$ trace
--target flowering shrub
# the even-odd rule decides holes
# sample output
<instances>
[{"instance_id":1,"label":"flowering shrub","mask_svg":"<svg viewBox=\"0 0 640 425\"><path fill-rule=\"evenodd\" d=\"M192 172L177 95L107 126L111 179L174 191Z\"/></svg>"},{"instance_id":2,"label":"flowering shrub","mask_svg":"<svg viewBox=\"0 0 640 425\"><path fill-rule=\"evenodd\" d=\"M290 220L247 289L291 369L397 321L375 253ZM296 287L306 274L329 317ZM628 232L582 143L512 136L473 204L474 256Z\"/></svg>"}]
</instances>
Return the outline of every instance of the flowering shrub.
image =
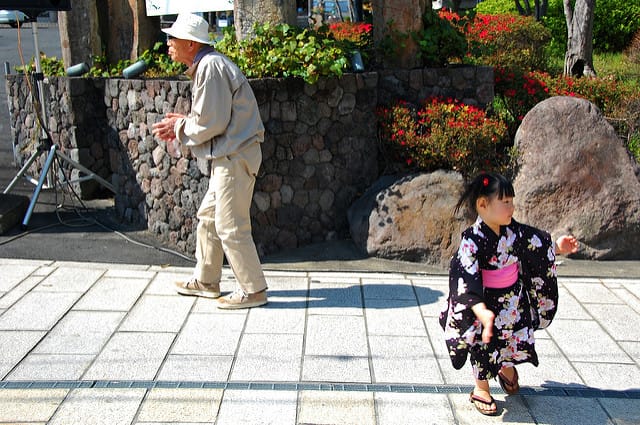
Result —
<instances>
[{"instance_id":1,"label":"flowering shrub","mask_svg":"<svg viewBox=\"0 0 640 425\"><path fill-rule=\"evenodd\" d=\"M545 47L550 39L550 32L532 17L509 14L500 14L496 15L482 14L461 17L455 13L447 11L440 11L440 16L464 32L468 43L468 55L472 57L474 62L495 66L499 66L511 68L521 68L526 70L545 69L546 65Z\"/></svg>"},{"instance_id":2,"label":"flowering shrub","mask_svg":"<svg viewBox=\"0 0 640 425\"><path fill-rule=\"evenodd\" d=\"M491 113L507 124L509 131L509 138L513 138L525 114L538 103L551 96L572 96L587 99L598 107L604 115L613 121L619 134L625 135L628 140L627 145L637 159L637 149L633 147L635 131L633 125L622 125L629 121L633 121L634 105L640 104L640 93L633 82L616 81L610 78L575 78L564 76L553 76L542 71L524 72L520 70L508 69L498 67L494 69L495 85L495 95Z\"/></svg>"},{"instance_id":3,"label":"flowering shrub","mask_svg":"<svg viewBox=\"0 0 640 425\"><path fill-rule=\"evenodd\" d=\"M508 126L510 136L513 137L517 129L525 114L538 103L549 97L549 90L545 83L536 77L530 72L525 72L517 68L513 69L509 69L501 67L494 68L495 94L495 98L493 104L495 115L499 116Z\"/></svg>"},{"instance_id":4,"label":"flowering shrub","mask_svg":"<svg viewBox=\"0 0 640 425\"><path fill-rule=\"evenodd\" d=\"M398 102L390 107L383 107L378 110L380 137L384 147L388 147L394 156L394 161L403 160L407 166L425 171L432 171L438 169L449 169L456 170L466 175L470 175L482 169L499 168L504 164L501 144L507 132L506 126L500 121L488 118L482 109L451 99L431 98L426 100L422 108L417 108L403 101Z\"/></svg>"},{"instance_id":5,"label":"flowering shrub","mask_svg":"<svg viewBox=\"0 0 640 425\"><path fill-rule=\"evenodd\" d=\"M330 23L329 26L329 33L337 40L345 41L352 44L353 48L362 50L370 48L372 41L372 25L369 23L345 21Z\"/></svg>"},{"instance_id":6,"label":"flowering shrub","mask_svg":"<svg viewBox=\"0 0 640 425\"><path fill-rule=\"evenodd\" d=\"M547 86L550 95L567 96L574 96L586 99L593 103L601 109L605 115L609 114L625 99L630 97L637 96L637 88L611 78L575 78L567 76L551 76L550 74L542 72L533 72L532 76Z\"/></svg>"}]
</instances>

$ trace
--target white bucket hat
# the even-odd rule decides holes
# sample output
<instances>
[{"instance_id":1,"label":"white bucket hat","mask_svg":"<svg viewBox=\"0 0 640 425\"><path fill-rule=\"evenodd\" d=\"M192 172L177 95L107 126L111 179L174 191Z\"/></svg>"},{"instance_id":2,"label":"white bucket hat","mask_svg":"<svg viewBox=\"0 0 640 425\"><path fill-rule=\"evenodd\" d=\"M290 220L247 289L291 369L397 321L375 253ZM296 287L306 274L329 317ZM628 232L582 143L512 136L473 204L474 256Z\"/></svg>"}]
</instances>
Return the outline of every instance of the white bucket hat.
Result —
<instances>
[{"instance_id":1,"label":"white bucket hat","mask_svg":"<svg viewBox=\"0 0 640 425\"><path fill-rule=\"evenodd\" d=\"M211 42L209 38L209 25L206 20L199 16L191 13L184 13L179 15L170 28L162 29L162 31L175 38L190 40L206 44L210 44Z\"/></svg>"}]
</instances>

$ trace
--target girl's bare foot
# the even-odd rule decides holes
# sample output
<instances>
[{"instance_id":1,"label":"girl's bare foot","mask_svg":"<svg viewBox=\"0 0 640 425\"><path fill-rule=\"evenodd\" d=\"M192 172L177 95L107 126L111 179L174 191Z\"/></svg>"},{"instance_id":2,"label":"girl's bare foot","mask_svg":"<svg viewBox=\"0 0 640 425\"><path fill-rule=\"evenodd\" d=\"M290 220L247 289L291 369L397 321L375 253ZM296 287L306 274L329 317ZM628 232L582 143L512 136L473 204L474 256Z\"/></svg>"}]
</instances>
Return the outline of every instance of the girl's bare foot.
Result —
<instances>
[{"instance_id":1,"label":"girl's bare foot","mask_svg":"<svg viewBox=\"0 0 640 425\"><path fill-rule=\"evenodd\" d=\"M497 406L495 401L490 393L488 381L484 380L476 380L476 385L474 389L470 395L470 402L474 404L475 408L484 415L495 415L497 412Z\"/></svg>"}]
</instances>

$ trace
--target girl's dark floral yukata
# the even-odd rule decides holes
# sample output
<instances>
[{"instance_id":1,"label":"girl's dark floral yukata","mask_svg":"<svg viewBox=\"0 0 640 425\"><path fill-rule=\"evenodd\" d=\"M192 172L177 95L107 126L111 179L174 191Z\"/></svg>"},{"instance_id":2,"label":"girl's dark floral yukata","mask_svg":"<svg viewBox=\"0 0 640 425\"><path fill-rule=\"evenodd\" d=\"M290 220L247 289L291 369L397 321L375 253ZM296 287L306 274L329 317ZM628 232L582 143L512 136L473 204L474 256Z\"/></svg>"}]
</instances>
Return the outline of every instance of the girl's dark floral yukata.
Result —
<instances>
[{"instance_id":1,"label":"girl's dark floral yukata","mask_svg":"<svg viewBox=\"0 0 640 425\"><path fill-rule=\"evenodd\" d=\"M557 307L558 295L554 245L548 233L513 220L509 226L500 226L500 235L496 235L479 217L475 223L463 232L459 250L450 262L449 283L450 292L446 309L440 314L440 323L444 330L446 343L454 368L459 369L463 366L469 353L475 377L484 380L496 377L501 367L527 362L538 365L538 360L534 345L534 331L548 326L554 317ZM495 289L483 287L483 272L517 266L517 281L508 287ZM493 336L490 343L483 345L481 335L483 328L470 307L483 301L495 314Z\"/></svg>"}]
</instances>

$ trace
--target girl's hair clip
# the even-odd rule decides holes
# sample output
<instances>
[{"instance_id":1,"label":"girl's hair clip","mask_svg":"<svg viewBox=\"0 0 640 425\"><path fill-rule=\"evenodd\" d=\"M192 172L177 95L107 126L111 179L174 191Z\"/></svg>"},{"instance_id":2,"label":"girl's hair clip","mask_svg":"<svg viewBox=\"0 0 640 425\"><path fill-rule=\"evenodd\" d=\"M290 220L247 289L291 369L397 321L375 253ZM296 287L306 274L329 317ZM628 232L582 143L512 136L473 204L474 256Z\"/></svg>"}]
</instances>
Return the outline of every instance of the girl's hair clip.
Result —
<instances>
[{"instance_id":1,"label":"girl's hair clip","mask_svg":"<svg viewBox=\"0 0 640 425\"><path fill-rule=\"evenodd\" d=\"M484 177L482 181L483 186L486 187L489 185L489 178L485 177Z\"/></svg>"}]
</instances>

